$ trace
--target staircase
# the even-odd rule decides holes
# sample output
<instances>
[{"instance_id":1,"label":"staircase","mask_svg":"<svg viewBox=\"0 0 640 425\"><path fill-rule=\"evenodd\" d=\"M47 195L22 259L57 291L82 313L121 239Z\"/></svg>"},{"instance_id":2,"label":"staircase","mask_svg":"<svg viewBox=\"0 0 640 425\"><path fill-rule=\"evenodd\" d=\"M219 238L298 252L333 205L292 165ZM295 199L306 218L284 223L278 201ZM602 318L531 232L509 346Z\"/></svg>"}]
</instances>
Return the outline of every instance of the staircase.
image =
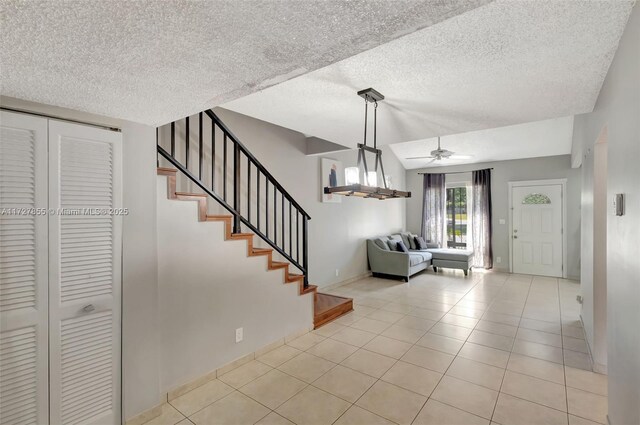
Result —
<instances>
[{"instance_id":1,"label":"staircase","mask_svg":"<svg viewBox=\"0 0 640 425\"><path fill-rule=\"evenodd\" d=\"M158 174L167 177L167 197L172 200L198 202L198 219L202 222L224 222L226 240L246 240L248 257L267 256L268 270L284 270L284 282L297 284L299 295L314 293L314 327L318 327L352 310L352 299L317 293L317 287L308 282L308 222L311 218L283 187L222 122L211 109L192 117L187 117L158 129ZM209 209L216 207L222 211L209 215Z\"/></svg>"}]
</instances>

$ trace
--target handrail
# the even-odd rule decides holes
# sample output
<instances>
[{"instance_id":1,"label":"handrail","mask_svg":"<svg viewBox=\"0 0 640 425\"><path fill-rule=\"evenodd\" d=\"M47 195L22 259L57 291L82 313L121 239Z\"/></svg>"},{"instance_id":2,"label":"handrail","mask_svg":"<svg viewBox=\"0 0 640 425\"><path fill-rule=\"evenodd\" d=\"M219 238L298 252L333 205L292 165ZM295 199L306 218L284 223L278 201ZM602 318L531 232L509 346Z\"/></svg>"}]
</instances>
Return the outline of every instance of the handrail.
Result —
<instances>
[{"instance_id":1,"label":"handrail","mask_svg":"<svg viewBox=\"0 0 640 425\"><path fill-rule=\"evenodd\" d=\"M168 153L159 144L157 147L158 152L167 160L180 171L188 177L199 187L218 202L234 216L239 218L247 227L259 236L273 248L302 271L306 273L306 269L276 244L260 231L231 206L218 195L205 186L201 181Z\"/></svg>"},{"instance_id":2,"label":"handrail","mask_svg":"<svg viewBox=\"0 0 640 425\"><path fill-rule=\"evenodd\" d=\"M165 142L170 148L170 153L161 146L159 132L157 132L157 154L165 159L208 195L225 208L233 217L233 233L241 233L243 225L258 236L304 274L304 286L308 287L308 221L311 217L293 198L266 168L239 140L211 109L198 113L195 118L199 121L190 127L190 117L170 123L171 138ZM211 153L211 163L210 172L204 169L205 145L203 135L203 122L210 120L211 142L206 148ZM216 189L216 143L216 133L221 134L222 175L218 184L222 186L221 190ZM176 123L184 122L184 138L176 141ZM265 232L261 231L261 211L265 212ZM273 215L273 229L270 237L269 226L269 215ZM196 161L190 161L190 149L197 153ZM232 201L227 198L229 185L232 185ZM252 205L255 205L255 225L252 221ZM246 180L242 175L243 162L247 167L245 171ZM246 198L246 207L241 209L244 195ZM190 144L192 135L190 131L198 134ZM264 177L264 192L259 184ZM264 193L264 204L260 204L260 197ZM252 167L257 171L252 179ZM251 193L255 193L256 197L252 202ZM180 142L180 148L176 150L176 142ZM184 159L184 163L177 156L177 152ZM227 148L230 141L232 152ZM229 163L229 154L233 155ZM209 120L202 120L205 115ZM241 193L246 187L246 194ZM286 239L287 226L289 234ZM271 197L274 203L268 202ZM244 154L246 161L241 158Z\"/></svg>"},{"instance_id":3,"label":"handrail","mask_svg":"<svg viewBox=\"0 0 640 425\"><path fill-rule=\"evenodd\" d=\"M231 138L233 142L237 144L243 152L263 174L269 178L269 179L287 199L289 201L303 214L309 219L311 219L310 215L306 212L272 175L255 157L239 140L211 109L205 111L206 114L215 121L219 128Z\"/></svg>"}]
</instances>

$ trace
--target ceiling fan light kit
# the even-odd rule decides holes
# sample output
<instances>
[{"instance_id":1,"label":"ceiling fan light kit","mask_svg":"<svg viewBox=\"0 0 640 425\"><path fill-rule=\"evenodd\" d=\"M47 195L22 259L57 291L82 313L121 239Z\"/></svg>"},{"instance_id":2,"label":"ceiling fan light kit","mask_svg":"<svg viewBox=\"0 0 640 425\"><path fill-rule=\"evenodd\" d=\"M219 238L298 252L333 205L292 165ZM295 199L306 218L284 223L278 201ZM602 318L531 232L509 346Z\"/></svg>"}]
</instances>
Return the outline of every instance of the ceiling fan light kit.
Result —
<instances>
[{"instance_id":1,"label":"ceiling fan light kit","mask_svg":"<svg viewBox=\"0 0 640 425\"><path fill-rule=\"evenodd\" d=\"M421 159L433 159L427 163L431 163L435 161L440 161L444 159L458 159L460 160L465 159L469 159L472 157L468 155L455 155L455 152L450 151L446 149L441 148L440 140L440 136L438 136L438 145L437 149L430 152L430 156L410 157L404 159L414 159L412 160Z\"/></svg>"},{"instance_id":2,"label":"ceiling fan light kit","mask_svg":"<svg viewBox=\"0 0 640 425\"><path fill-rule=\"evenodd\" d=\"M377 148L377 102L383 100L384 96L371 87L357 92L365 101L364 140L357 145L358 149L357 171L351 169L347 176L347 183L352 183L345 186L331 187L324 187L324 193L348 196L354 196L366 198L373 198L381 200L395 198L407 198L411 197L411 192L396 190L388 188L382 160L382 151ZM367 120L369 103L374 103L374 130L373 134L374 142L374 146L370 148L367 144ZM367 153L373 153L375 157L374 171L369 171L366 156ZM365 184L360 184L360 171L363 170L363 179ZM382 179L377 179L378 168L379 166ZM377 181L381 181L384 185L384 187L377 186Z\"/></svg>"}]
</instances>

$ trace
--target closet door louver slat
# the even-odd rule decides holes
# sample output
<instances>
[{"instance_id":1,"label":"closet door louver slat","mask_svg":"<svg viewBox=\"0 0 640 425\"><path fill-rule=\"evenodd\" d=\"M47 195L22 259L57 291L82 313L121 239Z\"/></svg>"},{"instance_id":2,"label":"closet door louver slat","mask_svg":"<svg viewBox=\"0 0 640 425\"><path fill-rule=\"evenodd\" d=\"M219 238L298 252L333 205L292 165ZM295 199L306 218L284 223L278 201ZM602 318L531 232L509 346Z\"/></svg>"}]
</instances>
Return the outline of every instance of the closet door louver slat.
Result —
<instances>
[{"instance_id":1,"label":"closet door louver slat","mask_svg":"<svg viewBox=\"0 0 640 425\"><path fill-rule=\"evenodd\" d=\"M121 137L119 133L50 120L49 133L49 208L60 209L64 214L49 217L49 250L56 261L50 264L50 328L58 342L57 346L51 345L50 365L51 381L51 423L72 424L99 424L120 423L120 293L121 217L95 212L99 209L107 210L121 208L121 184L120 177Z\"/></svg>"},{"instance_id":2,"label":"closet door louver slat","mask_svg":"<svg viewBox=\"0 0 640 425\"><path fill-rule=\"evenodd\" d=\"M47 208L47 120L43 118L1 111L0 116L0 424L48 424L48 315L47 270L48 264L46 216L33 214L36 209Z\"/></svg>"}]
</instances>

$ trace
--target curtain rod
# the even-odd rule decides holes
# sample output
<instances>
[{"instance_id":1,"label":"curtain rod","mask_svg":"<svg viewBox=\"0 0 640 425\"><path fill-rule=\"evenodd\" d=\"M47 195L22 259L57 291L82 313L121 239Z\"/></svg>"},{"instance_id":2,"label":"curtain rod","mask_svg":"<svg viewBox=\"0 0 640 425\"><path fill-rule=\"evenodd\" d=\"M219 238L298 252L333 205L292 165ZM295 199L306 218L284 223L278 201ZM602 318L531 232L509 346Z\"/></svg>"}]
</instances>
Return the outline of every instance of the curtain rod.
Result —
<instances>
[{"instance_id":1,"label":"curtain rod","mask_svg":"<svg viewBox=\"0 0 640 425\"><path fill-rule=\"evenodd\" d=\"M470 173L474 171L478 171L483 170L485 169L477 169L479 170L460 171L453 172L437 173L419 172L418 175L433 174L453 174ZM491 167L489 168L485 168L491 170L495 169L492 167Z\"/></svg>"}]
</instances>

